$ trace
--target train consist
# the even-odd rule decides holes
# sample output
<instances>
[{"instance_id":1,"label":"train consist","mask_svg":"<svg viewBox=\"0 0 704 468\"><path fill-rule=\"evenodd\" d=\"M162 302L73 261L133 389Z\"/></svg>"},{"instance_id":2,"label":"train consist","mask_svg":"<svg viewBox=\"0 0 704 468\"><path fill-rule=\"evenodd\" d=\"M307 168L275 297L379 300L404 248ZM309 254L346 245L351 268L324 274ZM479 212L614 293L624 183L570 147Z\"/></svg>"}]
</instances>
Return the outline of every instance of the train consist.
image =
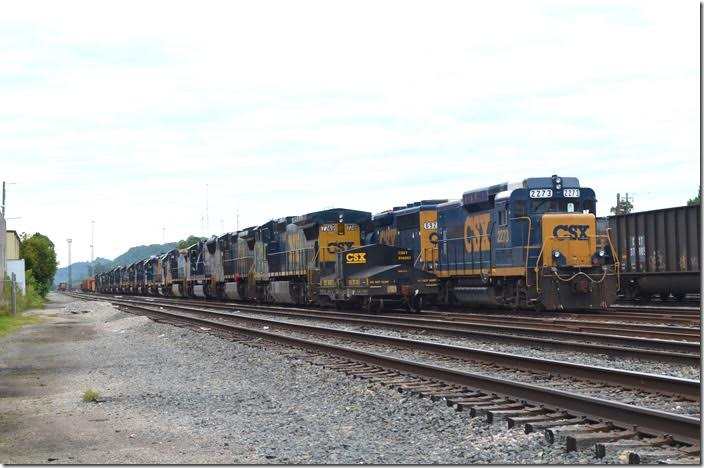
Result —
<instances>
[{"instance_id":1,"label":"train consist","mask_svg":"<svg viewBox=\"0 0 704 468\"><path fill-rule=\"evenodd\" d=\"M599 221L603 231L608 224L610 236L618 252L620 259L622 281L621 292L625 298L647 300L654 296L666 299L672 296L682 301L687 294L701 293L701 250L701 205L691 205L614 216Z\"/></svg>"},{"instance_id":2,"label":"train consist","mask_svg":"<svg viewBox=\"0 0 704 468\"><path fill-rule=\"evenodd\" d=\"M615 301L619 283L618 260L610 253L616 251L607 234L598 234L596 228L596 199L592 189L581 187L577 178L555 176L528 179L516 184L500 184L465 192L460 200L425 200L376 214L341 208L282 218L236 232L232 232L114 269L95 278L98 292L239 300L359 308L374 312L389 306L420 311L424 305L443 304L493 305L552 310L580 310L603 309Z\"/></svg>"}]
</instances>

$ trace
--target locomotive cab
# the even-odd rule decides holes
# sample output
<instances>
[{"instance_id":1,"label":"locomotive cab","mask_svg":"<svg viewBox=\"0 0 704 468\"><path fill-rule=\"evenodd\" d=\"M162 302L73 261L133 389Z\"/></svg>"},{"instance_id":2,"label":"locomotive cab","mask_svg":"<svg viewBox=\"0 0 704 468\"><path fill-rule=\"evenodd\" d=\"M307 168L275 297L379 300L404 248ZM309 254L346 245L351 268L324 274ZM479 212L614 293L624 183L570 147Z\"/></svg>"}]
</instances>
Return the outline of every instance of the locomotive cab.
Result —
<instances>
[{"instance_id":1,"label":"locomotive cab","mask_svg":"<svg viewBox=\"0 0 704 468\"><path fill-rule=\"evenodd\" d=\"M526 285L530 285L526 301L537 309L562 310L576 310L605 309L616 300L618 285L618 265L612 255L613 249L607 234L600 235L597 231L595 212L596 199L592 189L581 187L577 179L553 176L549 178L526 179L524 188L514 191L511 197L514 206L525 207L525 217L515 217L516 221L524 219L533 226L527 228L534 241L530 242L526 239Z\"/></svg>"}]
</instances>

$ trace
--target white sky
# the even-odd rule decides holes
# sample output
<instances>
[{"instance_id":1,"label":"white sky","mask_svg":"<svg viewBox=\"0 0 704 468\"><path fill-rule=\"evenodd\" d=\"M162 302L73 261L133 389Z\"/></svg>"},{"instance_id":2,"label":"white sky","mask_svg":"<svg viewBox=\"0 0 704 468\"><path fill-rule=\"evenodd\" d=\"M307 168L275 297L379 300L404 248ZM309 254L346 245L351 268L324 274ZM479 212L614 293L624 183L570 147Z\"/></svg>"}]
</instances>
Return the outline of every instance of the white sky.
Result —
<instances>
[{"instance_id":1,"label":"white sky","mask_svg":"<svg viewBox=\"0 0 704 468\"><path fill-rule=\"evenodd\" d=\"M6 3L0 16L0 180L15 183L7 187L7 216L9 229L46 234L54 241L61 266L67 265L67 238L72 238L72 261L90 260L91 220L95 221L95 256L114 258L132 246L164 241L235 230L237 209L240 228L334 206L375 212L425 198L458 198L469 189L536 176L575 176L598 193L598 215L607 215L617 192L635 194L636 211L682 205L695 195L700 180L699 129L699 3L694 1L554 2L267 1L121 2L27 1Z\"/></svg>"}]
</instances>

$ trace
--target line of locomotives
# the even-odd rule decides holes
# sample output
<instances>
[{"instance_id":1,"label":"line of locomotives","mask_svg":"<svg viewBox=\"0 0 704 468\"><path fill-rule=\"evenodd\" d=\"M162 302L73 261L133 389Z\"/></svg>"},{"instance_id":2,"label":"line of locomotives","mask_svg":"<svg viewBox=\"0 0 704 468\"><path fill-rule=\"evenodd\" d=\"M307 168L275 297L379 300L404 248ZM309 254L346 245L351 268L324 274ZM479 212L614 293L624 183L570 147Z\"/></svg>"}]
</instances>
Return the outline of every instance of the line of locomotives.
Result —
<instances>
[{"instance_id":1,"label":"line of locomotives","mask_svg":"<svg viewBox=\"0 0 704 468\"><path fill-rule=\"evenodd\" d=\"M184 249L175 249L96 276L98 292L208 298L357 308L376 313L383 308L398 307L418 311L426 305L495 305L542 310L583 310L604 309L616 300L620 277L618 260L608 235L596 233L596 196L591 188L581 187L577 178L556 176L531 178L515 184L504 183L466 192L457 200L425 200L372 215L368 212L346 209L328 209L299 216L283 218L204 240Z\"/></svg>"}]
</instances>

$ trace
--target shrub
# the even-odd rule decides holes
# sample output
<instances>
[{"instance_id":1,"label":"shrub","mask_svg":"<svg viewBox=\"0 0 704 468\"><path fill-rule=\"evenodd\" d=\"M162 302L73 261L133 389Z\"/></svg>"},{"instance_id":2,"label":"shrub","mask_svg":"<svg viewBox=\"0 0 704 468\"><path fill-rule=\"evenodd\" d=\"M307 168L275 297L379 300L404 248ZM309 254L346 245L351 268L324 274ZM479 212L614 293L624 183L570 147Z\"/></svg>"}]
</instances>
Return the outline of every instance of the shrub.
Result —
<instances>
[{"instance_id":1,"label":"shrub","mask_svg":"<svg viewBox=\"0 0 704 468\"><path fill-rule=\"evenodd\" d=\"M90 389L86 389L88 390L85 390L82 397L83 401L90 402L97 402L99 398L99 394L96 390Z\"/></svg>"}]
</instances>

